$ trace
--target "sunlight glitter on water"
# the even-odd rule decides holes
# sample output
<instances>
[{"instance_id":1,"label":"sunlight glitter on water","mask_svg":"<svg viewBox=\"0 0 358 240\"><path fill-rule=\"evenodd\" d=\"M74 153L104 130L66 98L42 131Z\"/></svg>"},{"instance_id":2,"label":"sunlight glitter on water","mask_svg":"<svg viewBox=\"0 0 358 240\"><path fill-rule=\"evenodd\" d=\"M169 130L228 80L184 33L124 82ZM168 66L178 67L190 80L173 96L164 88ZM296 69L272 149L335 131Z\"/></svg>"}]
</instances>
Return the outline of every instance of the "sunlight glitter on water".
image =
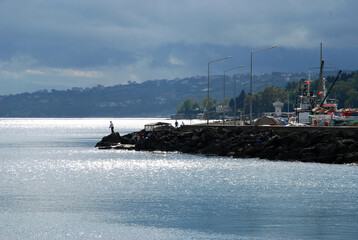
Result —
<instances>
[{"instance_id":1,"label":"sunlight glitter on water","mask_svg":"<svg viewBox=\"0 0 358 240\"><path fill-rule=\"evenodd\" d=\"M126 239L285 239L351 239L357 235L357 187L358 181L357 166L333 165L288 162L274 162L256 159L239 159L159 152L141 152L118 150L97 150L93 145L110 132L107 125L110 119L0 119L0 224L0 239L9 239L47 239L49 235L59 239L116 239L119 235ZM141 129L145 123L157 121L154 119L112 119L122 133Z\"/></svg>"}]
</instances>

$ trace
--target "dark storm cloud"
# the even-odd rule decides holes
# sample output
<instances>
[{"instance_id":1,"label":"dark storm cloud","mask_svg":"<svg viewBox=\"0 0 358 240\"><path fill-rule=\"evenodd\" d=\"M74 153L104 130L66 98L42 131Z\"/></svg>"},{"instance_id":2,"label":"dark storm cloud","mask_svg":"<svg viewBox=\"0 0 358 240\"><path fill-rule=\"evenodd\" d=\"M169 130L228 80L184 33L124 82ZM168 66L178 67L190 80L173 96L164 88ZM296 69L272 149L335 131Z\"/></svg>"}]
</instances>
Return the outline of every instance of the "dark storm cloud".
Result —
<instances>
[{"instance_id":1,"label":"dark storm cloud","mask_svg":"<svg viewBox=\"0 0 358 240\"><path fill-rule=\"evenodd\" d=\"M8 81L15 80L24 87L38 82L39 77L46 77L48 84L58 81L64 72L73 74L70 84L86 85L99 83L107 85L129 80L139 81L157 78L171 78L205 73L206 61L231 54L234 58L231 64L246 64L251 50L277 44L282 50L276 49L274 60L270 63L281 65L276 70L287 71L306 67L307 61L298 62L293 60L293 56L313 56L322 41L328 52L345 52L357 52L356 40L358 36L358 30L355 26L358 18L355 12L358 6L356 0L319 0L315 1L271 0L244 1L226 0L221 1L199 0L168 1L164 0L149 1L145 0L110 0L98 1L92 0L62 1L35 0L31 1L19 0L0 0L0 78ZM344 59L335 61L337 65L344 64L350 61ZM352 64L355 55L349 54ZM262 70L269 65L261 65ZM62 73L56 76L56 72Z\"/></svg>"},{"instance_id":2,"label":"dark storm cloud","mask_svg":"<svg viewBox=\"0 0 358 240\"><path fill-rule=\"evenodd\" d=\"M2 59L7 60L14 56L23 55L34 57L41 65L60 67L72 67L97 66L108 64L110 60L119 63L130 63L134 61L132 53L123 48L116 46L115 41L115 37L106 35L104 28L99 28L98 20L92 20L91 16L94 10L83 4L84 9L74 3L70 4L65 1L58 1L62 3L50 5L45 1L24 1L20 3L17 1L5 1L1 3L1 35L0 42L5 51L1 51L0 55Z\"/></svg>"}]
</instances>

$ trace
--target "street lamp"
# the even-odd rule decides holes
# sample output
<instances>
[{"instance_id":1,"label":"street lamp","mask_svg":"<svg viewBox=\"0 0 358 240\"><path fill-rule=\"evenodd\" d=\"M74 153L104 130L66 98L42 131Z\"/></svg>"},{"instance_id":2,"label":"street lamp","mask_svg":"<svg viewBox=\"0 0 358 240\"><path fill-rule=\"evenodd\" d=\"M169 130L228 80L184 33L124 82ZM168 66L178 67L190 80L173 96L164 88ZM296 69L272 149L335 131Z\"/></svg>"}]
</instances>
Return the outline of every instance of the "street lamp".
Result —
<instances>
[{"instance_id":1,"label":"street lamp","mask_svg":"<svg viewBox=\"0 0 358 240\"><path fill-rule=\"evenodd\" d=\"M251 51L251 68L250 73L251 71L250 78L250 126L252 123L252 80L253 74L252 70L253 54L259 52L266 50L273 49L271 48L275 48L278 46L274 45L272 47L256 50Z\"/></svg>"},{"instance_id":2,"label":"street lamp","mask_svg":"<svg viewBox=\"0 0 358 240\"><path fill-rule=\"evenodd\" d=\"M224 77L223 94L223 103L224 105L225 101L225 94L226 72L236 69L244 67L244 65L240 65L240 66L228 69L224 71ZM234 96L235 106L234 108L235 116L236 117L236 97L235 99L236 93L236 80L235 83L235 87L234 92L235 92ZM223 125L225 124L225 106L223 105ZM236 124L236 118L235 119L235 126Z\"/></svg>"},{"instance_id":3,"label":"street lamp","mask_svg":"<svg viewBox=\"0 0 358 240\"><path fill-rule=\"evenodd\" d=\"M229 56L227 57L211 61L208 62L208 81L207 98L206 110L207 120L207 124L209 124L209 100L210 96L209 92L210 86L210 64L216 62L232 58L233 57Z\"/></svg>"}]
</instances>

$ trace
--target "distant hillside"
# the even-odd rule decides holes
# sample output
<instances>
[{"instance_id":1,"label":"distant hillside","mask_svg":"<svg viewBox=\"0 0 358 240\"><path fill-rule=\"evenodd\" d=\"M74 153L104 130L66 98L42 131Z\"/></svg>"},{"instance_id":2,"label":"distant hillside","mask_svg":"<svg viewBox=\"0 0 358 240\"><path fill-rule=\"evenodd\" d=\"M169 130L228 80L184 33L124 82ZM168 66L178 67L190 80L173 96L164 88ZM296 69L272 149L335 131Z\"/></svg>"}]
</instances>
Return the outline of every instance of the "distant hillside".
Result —
<instances>
[{"instance_id":1,"label":"distant hillside","mask_svg":"<svg viewBox=\"0 0 358 240\"><path fill-rule=\"evenodd\" d=\"M207 76L200 76L183 79L167 80L154 80L141 83L130 82L124 85L118 85L107 87L99 85L93 88L73 88L65 91L51 90L43 90L32 93L25 93L0 97L0 117L145 117L168 116L176 112L176 106L182 102L185 98L193 98L199 100L207 96ZM306 77L306 73L273 73L271 74L264 74L254 77L253 86L255 92L262 90L266 86L274 86L283 87L290 81L297 81ZM249 73L226 77L226 97L231 99L234 95L233 88L234 80L237 80L237 94L245 87L245 91L249 92ZM210 98L216 98L220 102L223 97L223 76L210 76Z\"/></svg>"}]
</instances>

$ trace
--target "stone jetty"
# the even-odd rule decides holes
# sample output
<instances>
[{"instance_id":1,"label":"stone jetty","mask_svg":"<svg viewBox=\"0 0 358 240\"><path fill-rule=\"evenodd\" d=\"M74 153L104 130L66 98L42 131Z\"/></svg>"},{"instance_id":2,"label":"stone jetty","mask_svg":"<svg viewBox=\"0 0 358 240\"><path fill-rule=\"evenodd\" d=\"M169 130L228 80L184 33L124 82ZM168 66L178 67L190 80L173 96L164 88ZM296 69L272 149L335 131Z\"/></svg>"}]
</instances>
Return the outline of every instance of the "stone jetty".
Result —
<instances>
[{"instance_id":1,"label":"stone jetty","mask_svg":"<svg viewBox=\"0 0 358 240\"><path fill-rule=\"evenodd\" d=\"M169 127L157 129L149 134L143 130L137 134L147 136L134 143L133 134L129 134L121 136L117 133L106 136L99 142L95 146L101 149L133 149L137 151L174 151L191 154L199 154L221 156L228 156L236 158L258 158L272 160L292 161L313 162L335 164L358 164L358 128L354 127L293 127L271 126L233 126L216 124L208 125L191 125L183 126L179 128Z\"/></svg>"}]
</instances>

